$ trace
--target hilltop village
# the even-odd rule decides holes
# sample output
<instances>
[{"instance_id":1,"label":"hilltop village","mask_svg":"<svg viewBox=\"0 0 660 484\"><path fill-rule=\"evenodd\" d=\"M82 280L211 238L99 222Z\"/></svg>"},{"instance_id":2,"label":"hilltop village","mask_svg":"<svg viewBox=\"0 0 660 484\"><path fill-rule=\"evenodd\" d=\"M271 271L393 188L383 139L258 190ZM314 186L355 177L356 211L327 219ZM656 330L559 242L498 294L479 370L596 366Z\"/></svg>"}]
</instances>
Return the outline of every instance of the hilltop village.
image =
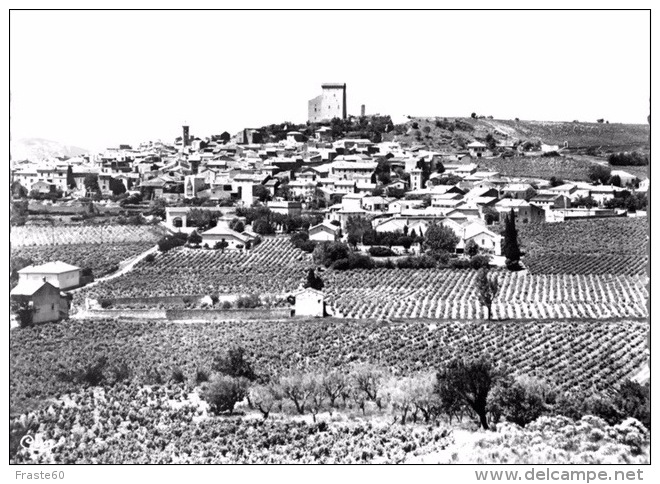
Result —
<instances>
[{"instance_id":1,"label":"hilltop village","mask_svg":"<svg viewBox=\"0 0 660 484\"><path fill-rule=\"evenodd\" d=\"M309 102L309 121L305 126L288 123L257 129L245 129L233 135L226 132L201 139L190 134L189 126L183 126L182 135L172 142L145 142L136 147L121 145L99 154L72 158L13 163L13 194L54 205L93 200L111 207L144 207L164 209L166 226L187 233L204 228L188 213L199 208L220 208L225 221L231 208L263 207L274 213L294 217L312 213L317 223L309 228L309 240L348 240L356 218L367 220L376 233L399 233L413 238L388 244L407 248L434 223L450 228L460 240L456 248L459 253L471 242L490 255L501 256L501 236L494 226L503 214L513 213L519 223L556 222L585 217L608 217L643 214L649 182L623 170L606 167L595 163L583 179L561 179L557 177L509 176L488 167L491 160L505 161L526 158L543 165L563 158L567 147L504 137L497 132L461 145L433 149L420 142L385 141L396 132L420 132L417 121L396 128L388 116L346 116L346 85L325 84L322 95ZM250 232L265 235L276 231L270 226L257 226L242 234L221 223L200 234L206 243L224 238L232 249L247 242ZM466 121L436 118L435 125L471 126Z\"/></svg>"},{"instance_id":2,"label":"hilltop village","mask_svg":"<svg viewBox=\"0 0 660 484\"><path fill-rule=\"evenodd\" d=\"M12 161L11 252L11 375L10 458L20 463L281 462L435 462L444 454L450 462L648 463L650 419L650 350L647 263L648 126L612 124L603 119L590 123L498 120L488 115L393 119L387 115L346 112L346 84L323 84L321 94L307 102L308 122L275 124L200 137L186 124L176 139L112 147L101 153ZM35 433L49 452L20 447L24 435ZM459 440L468 430L472 446Z\"/></svg>"}]
</instances>

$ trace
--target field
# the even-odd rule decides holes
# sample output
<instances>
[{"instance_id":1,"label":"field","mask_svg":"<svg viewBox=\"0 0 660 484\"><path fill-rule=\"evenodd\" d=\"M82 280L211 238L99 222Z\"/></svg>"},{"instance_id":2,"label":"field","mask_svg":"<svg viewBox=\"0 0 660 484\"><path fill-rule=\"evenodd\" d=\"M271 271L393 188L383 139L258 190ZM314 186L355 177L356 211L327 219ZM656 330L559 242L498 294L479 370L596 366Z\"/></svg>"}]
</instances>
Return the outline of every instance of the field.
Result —
<instances>
[{"instance_id":1,"label":"field","mask_svg":"<svg viewBox=\"0 0 660 484\"><path fill-rule=\"evenodd\" d=\"M148 243L153 246L167 231L160 226L146 225L105 225L26 225L11 228L11 243L13 248L49 245L112 244L137 243Z\"/></svg>"},{"instance_id":2,"label":"field","mask_svg":"<svg viewBox=\"0 0 660 484\"><path fill-rule=\"evenodd\" d=\"M401 269L395 270L378 269L369 271L359 270L327 273L326 289L338 315L351 318L411 318L478 319L486 317L486 311L478 302L476 284L477 271L445 269ZM538 275L501 271L499 275L500 289L493 305L493 319L607 318L614 317L642 317L647 315L646 302L647 292L642 278L634 276L553 275Z\"/></svg>"},{"instance_id":3,"label":"field","mask_svg":"<svg viewBox=\"0 0 660 484\"><path fill-rule=\"evenodd\" d=\"M143 242L141 243L111 244L90 244L48 245L25 247L12 250L11 257L20 257L32 260L33 264L41 264L57 260L84 268L91 268L95 277L101 277L116 270L120 262L135 257L153 246L154 242Z\"/></svg>"},{"instance_id":4,"label":"field","mask_svg":"<svg viewBox=\"0 0 660 484\"><path fill-rule=\"evenodd\" d=\"M304 419L275 415L264 421L253 415L213 418L207 414L203 403L191 399L191 395L179 385L144 387L132 385L103 389L86 389L75 393L46 410L22 416L18 422L36 429L30 450L18 449L14 462L21 464L93 464L267 463L507 463L539 464L558 463L590 464L649 463L649 433L642 425L632 419L613 426L596 417L586 416L577 422L563 417L542 417L525 428L504 424L498 425L496 432L470 432L446 425L434 426L418 424L397 425L372 417L363 418L337 413L320 415L317 424Z\"/></svg>"},{"instance_id":5,"label":"field","mask_svg":"<svg viewBox=\"0 0 660 484\"><path fill-rule=\"evenodd\" d=\"M522 224L518 226L519 236L525 256L523 260L526 266L533 274L613 274L645 276L648 261L647 246L648 218L619 218L573 221L549 224Z\"/></svg>"},{"instance_id":6,"label":"field","mask_svg":"<svg viewBox=\"0 0 660 484\"><path fill-rule=\"evenodd\" d=\"M255 293L275 295L286 295L297 289L305 279L306 272L313 264L310 255L292 247L287 238L270 238L248 253L226 252L180 248L157 256L153 262L143 261L132 271L123 276L82 291L75 297L99 299L141 297ZM373 269L375 270L324 271L321 276L325 282L325 290L335 316L352 318L420 318L461 319L486 318L485 310L478 302L475 283L476 272L472 270L438 269ZM647 314L645 278L633 271L631 275L555 274L530 274L499 271L501 289L493 307L493 317L500 319L525 319L643 317Z\"/></svg>"},{"instance_id":7,"label":"field","mask_svg":"<svg viewBox=\"0 0 660 484\"><path fill-rule=\"evenodd\" d=\"M549 157L545 158L535 157L524 157L517 156L508 158L479 159L480 168L496 171L505 176L549 179L553 177L567 181L588 181L588 176L589 168L594 164L584 160L578 160L567 157Z\"/></svg>"},{"instance_id":8,"label":"field","mask_svg":"<svg viewBox=\"0 0 660 484\"><path fill-rule=\"evenodd\" d=\"M459 118L448 118L449 123L457 119L461 124L454 131L435 126L435 120L444 118L413 118L405 124L406 134L397 134L393 131L385 135L385 141L394 140L410 144L424 144L430 146L451 146L458 149L457 142L459 138L468 143L476 139L483 141L488 134L492 134L497 140L508 138L524 141L540 141L546 144L563 146L566 141L571 149L592 147L612 151L630 151L637 150L648 151L650 128L648 124L620 124L616 123L604 124L592 122L562 122L542 121ZM417 123L420 131L421 141L416 138L412 123ZM423 131L427 126L430 130L427 134Z\"/></svg>"},{"instance_id":9,"label":"field","mask_svg":"<svg viewBox=\"0 0 660 484\"><path fill-rule=\"evenodd\" d=\"M81 293L87 297L97 298L140 297L182 295L203 295L215 293L241 294L252 293L284 293L295 290L304 281L306 270L313 266L310 255L293 247L288 238L267 238L259 245L248 252L243 252L179 248L157 256L155 262L142 261L130 273L114 280L105 282Z\"/></svg>"},{"instance_id":10,"label":"field","mask_svg":"<svg viewBox=\"0 0 660 484\"><path fill-rule=\"evenodd\" d=\"M372 363L403 375L433 370L453 356L472 357L487 354L519 373L538 376L564 389L591 391L605 389L638 371L647 358L646 351L648 322L636 320L596 321L542 321L481 323L454 321L411 321L391 323L328 319L311 321L288 320L277 322L193 323L145 322L105 320L99 321L71 320L61 323L11 331L10 336L10 404L12 411L24 412L42 405L45 399L57 397L76 390L76 385L58 378L60 372L91 365L100 357L106 357L110 366L126 363L135 382L148 383L148 373L155 369L167 379L174 368L180 368L191 383L198 369L209 370L214 354L234 344L245 346L257 371L264 374L278 374L287 369L298 368L318 369L328 367L346 368L355 363Z\"/></svg>"},{"instance_id":11,"label":"field","mask_svg":"<svg viewBox=\"0 0 660 484\"><path fill-rule=\"evenodd\" d=\"M72 395L67 406L57 404L51 412L39 412L31 419L40 423L39 442L55 443L66 435L66 440L50 452L33 456L27 451L21 451L16 458L17 463L113 463L122 464L143 463L147 464L174 463L357 463L402 462L408 457L444 449L451 441L450 434L446 429L417 426L392 426L360 420L338 422L337 416L317 423L272 417L264 422L257 418L212 418L194 402L188 401L188 392L180 386L145 388L132 386L102 390L87 389Z\"/></svg>"},{"instance_id":12,"label":"field","mask_svg":"<svg viewBox=\"0 0 660 484\"><path fill-rule=\"evenodd\" d=\"M98 278L116 270L119 263L134 257L154 246L159 239L165 234L166 230L159 226L103 225L27 225L11 228L11 258L19 257L31 260L34 265L58 260L83 268L92 268L93 275Z\"/></svg>"}]
</instances>

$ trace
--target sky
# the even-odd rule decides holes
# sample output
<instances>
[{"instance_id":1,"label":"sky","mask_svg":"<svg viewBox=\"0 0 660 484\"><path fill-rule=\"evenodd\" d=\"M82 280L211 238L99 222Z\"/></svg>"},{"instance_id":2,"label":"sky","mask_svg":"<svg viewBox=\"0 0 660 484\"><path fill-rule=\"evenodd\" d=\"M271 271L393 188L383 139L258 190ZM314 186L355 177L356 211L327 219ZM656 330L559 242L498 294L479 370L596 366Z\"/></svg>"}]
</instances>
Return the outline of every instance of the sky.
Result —
<instances>
[{"instance_id":1,"label":"sky","mask_svg":"<svg viewBox=\"0 0 660 484\"><path fill-rule=\"evenodd\" d=\"M396 121L404 116L469 116L472 112L501 119L515 119L595 122L599 118L626 123L646 123L650 94L650 12L483 11L265 12L12 11L10 15L10 127L12 139L39 137L92 150L150 140L171 141L181 134L181 124L189 123L192 134L201 137L286 121L306 122L308 100L320 94L322 82L346 82L348 114L358 114L363 103L368 114L390 114Z\"/></svg>"}]
</instances>

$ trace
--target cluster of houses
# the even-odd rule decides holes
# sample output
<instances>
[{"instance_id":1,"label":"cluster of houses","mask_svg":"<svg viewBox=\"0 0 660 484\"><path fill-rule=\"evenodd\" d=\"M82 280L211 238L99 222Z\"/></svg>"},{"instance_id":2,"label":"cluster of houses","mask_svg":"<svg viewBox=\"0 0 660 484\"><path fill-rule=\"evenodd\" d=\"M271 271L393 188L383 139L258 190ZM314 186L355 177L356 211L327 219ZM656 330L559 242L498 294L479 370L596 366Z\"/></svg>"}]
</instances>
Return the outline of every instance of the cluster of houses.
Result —
<instances>
[{"instance_id":1,"label":"cluster of houses","mask_svg":"<svg viewBox=\"0 0 660 484\"><path fill-rule=\"evenodd\" d=\"M91 174L96 178L101 195L111 195L119 182L130 193L141 193L143 200L163 199L168 202L165 224L174 230L193 232L186 221L191 206L178 202L193 198L205 200L204 209L221 212L216 226L202 233L202 244L212 247L219 243L227 250L246 248L257 236L249 226L239 233L230 227L236 206L248 207L263 202L271 211L295 217L310 209L324 214L324 220L308 230L312 241L332 241L346 237L347 223L352 216L368 219L376 232L394 232L424 234L433 223L452 229L460 240L457 250L461 251L471 240L487 253L502 255L502 237L490 226L503 214L514 213L518 223L557 222L579 217L601 217L623 215L623 211L604 208L605 203L625 188L569 180L556 187L549 180L511 177L483 168L482 161L492 155L485 144L474 141L463 150L435 151L423 146L407 146L391 141L377 143L366 139L333 139L329 126L320 126L309 140L300 131L290 130L283 141L268 142L260 129L245 129L233 136L226 132L203 140L189 135L189 128L184 126L182 136L173 143L147 142L135 147L122 145L99 154L66 159L53 159L37 163L13 162L12 179L29 192L47 193L57 191L73 198L90 195L85 183ZM61 292L78 285L79 269L60 262L20 270L18 285L10 292L13 299L34 305L36 320L47 320L63 313L68 306ZM631 184L635 177L617 169L622 186ZM578 202L590 197L599 206L586 208ZM648 191L649 181L645 178L635 190ZM561 151L559 147L542 145L542 151Z\"/></svg>"}]
</instances>

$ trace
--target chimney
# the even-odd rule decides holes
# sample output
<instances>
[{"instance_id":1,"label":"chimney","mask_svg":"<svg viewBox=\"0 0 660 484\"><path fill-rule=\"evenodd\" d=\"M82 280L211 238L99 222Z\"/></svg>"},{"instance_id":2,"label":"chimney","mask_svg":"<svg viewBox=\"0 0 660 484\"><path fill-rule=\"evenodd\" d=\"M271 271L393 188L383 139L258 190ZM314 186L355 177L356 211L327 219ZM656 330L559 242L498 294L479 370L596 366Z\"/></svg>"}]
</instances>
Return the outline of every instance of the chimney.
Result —
<instances>
[{"instance_id":1,"label":"chimney","mask_svg":"<svg viewBox=\"0 0 660 484\"><path fill-rule=\"evenodd\" d=\"M362 104L361 107L361 116L364 117L366 112L366 108L365 104Z\"/></svg>"}]
</instances>

